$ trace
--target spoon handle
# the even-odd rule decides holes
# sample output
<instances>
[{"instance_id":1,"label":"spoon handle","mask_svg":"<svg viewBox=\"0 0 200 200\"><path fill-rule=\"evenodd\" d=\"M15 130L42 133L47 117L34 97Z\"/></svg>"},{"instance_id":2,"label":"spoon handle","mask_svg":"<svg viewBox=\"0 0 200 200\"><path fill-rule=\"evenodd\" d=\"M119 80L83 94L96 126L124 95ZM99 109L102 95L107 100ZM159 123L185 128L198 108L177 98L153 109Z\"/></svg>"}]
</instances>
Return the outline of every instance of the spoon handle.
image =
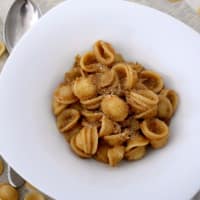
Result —
<instances>
[{"instance_id":1,"label":"spoon handle","mask_svg":"<svg viewBox=\"0 0 200 200\"><path fill-rule=\"evenodd\" d=\"M16 188L18 188L24 185L25 182L23 178L9 166L8 167L8 178L9 184Z\"/></svg>"}]
</instances>

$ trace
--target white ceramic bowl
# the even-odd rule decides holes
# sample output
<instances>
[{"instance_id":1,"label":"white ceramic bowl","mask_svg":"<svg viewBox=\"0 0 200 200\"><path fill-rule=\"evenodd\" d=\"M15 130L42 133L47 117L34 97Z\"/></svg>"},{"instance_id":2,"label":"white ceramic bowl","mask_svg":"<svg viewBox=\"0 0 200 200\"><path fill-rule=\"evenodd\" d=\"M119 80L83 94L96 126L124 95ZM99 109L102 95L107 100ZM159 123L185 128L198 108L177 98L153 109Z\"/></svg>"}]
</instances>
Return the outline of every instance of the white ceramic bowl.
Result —
<instances>
[{"instance_id":1,"label":"white ceramic bowl","mask_svg":"<svg viewBox=\"0 0 200 200\"><path fill-rule=\"evenodd\" d=\"M198 154L200 145L199 122L199 109L200 95L199 91L200 79L200 61L199 57L200 47L200 38L199 34L171 17L153 9L136 4L118 0L103 0L99 1L91 0L72 0L65 2L48 13L21 41L11 55L1 75L0 86L0 150L6 160L25 178L40 189L58 200L75 199L94 199L98 200L109 199L142 199L167 200L188 199L200 188L200 161ZM152 152L140 161L127 163L115 168L112 168L94 161L80 159L73 154L57 130L54 118L51 112L51 100L53 90L62 79L64 74L72 65L74 57L77 53L82 53L90 49L93 42L100 39L111 42L116 50L122 53L127 60L139 61L147 67L157 71L163 75L167 86L175 89L180 94L180 103L177 113L172 122L170 129L171 136L169 144L165 148Z\"/></svg>"}]
</instances>

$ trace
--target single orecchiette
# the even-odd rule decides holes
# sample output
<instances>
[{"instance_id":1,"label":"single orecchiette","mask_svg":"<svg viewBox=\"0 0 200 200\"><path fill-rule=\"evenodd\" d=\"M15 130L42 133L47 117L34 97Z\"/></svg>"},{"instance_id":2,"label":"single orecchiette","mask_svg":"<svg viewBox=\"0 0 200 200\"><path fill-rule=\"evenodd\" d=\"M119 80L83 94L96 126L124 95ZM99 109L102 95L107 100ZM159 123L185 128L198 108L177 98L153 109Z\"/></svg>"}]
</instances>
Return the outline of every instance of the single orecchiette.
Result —
<instances>
[{"instance_id":1,"label":"single orecchiette","mask_svg":"<svg viewBox=\"0 0 200 200\"><path fill-rule=\"evenodd\" d=\"M178 104L178 97L177 93L173 90L169 89L163 89L160 94L166 96L168 98L172 105L173 110L173 114L175 112Z\"/></svg>"},{"instance_id":2,"label":"single orecchiette","mask_svg":"<svg viewBox=\"0 0 200 200\"><path fill-rule=\"evenodd\" d=\"M101 73L98 73L97 76L97 82L98 88L104 88L109 86L114 82L115 78L116 75L114 71L110 70L107 70Z\"/></svg>"},{"instance_id":3,"label":"single orecchiette","mask_svg":"<svg viewBox=\"0 0 200 200\"><path fill-rule=\"evenodd\" d=\"M82 56L80 60L80 65L82 69L86 72L98 72L100 67L100 65L97 61L94 53L92 52L88 52Z\"/></svg>"},{"instance_id":4,"label":"single orecchiette","mask_svg":"<svg viewBox=\"0 0 200 200\"><path fill-rule=\"evenodd\" d=\"M130 137L130 131L128 130L126 130L122 133L121 133L113 135L108 135L103 137L103 139L108 145L113 146L120 145L127 141Z\"/></svg>"},{"instance_id":5,"label":"single orecchiette","mask_svg":"<svg viewBox=\"0 0 200 200\"><path fill-rule=\"evenodd\" d=\"M105 144L101 144L100 146L99 144L97 151L95 155L95 159L101 162L108 163L108 152L109 146Z\"/></svg>"},{"instance_id":6,"label":"single orecchiette","mask_svg":"<svg viewBox=\"0 0 200 200\"><path fill-rule=\"evenodd\" d=\"M86 100L92 98L96 96L97 90L96 86L93 81L91 77L80 77L82 78L77 78L74 83L73 86L73 91L75 95L76 96L81 100Z\"/></svg>"},{"instance_id":7,"label":"single orecchiette","mask_svg":"<svg viewBox=\"0 0 200 200\"><path fill-rule=\"evenodd\" d=\"M157 104L159 100L157 95L153 92L150 90L140 90L136 91L133 91L127 94L126 99L127 101L131 106L136 113L140 113L146 111L148 111L146 110L152 107L152 106Z\"/></svg>"},{"instance_id":8,"label":"single orecchiette","mask_svg":"<svg viewBox=\"0 0 200 200\"><path fill-rule=\"evenodd\" d=\"M169 133L168 126L165 124L166 123L156 118L152 119L148 119L143 121L140 126L141 126L142 133L149 139L151 140L160 139L167 136Z\"/></svg>"},{"instance_id":9,"label":"single orecchiette","mask_svg":"<svg viewBox=\"0 0 200 200\"><path fill-rule=\"evenodd\" d=\"M100 137L104 136L109 135L114 132L114 123L104 115L101 120L101 127L99 133L99 137Z\"/></svg>"},{"instance_id":10,"label":"single orecchiette","mask_svg":"<svg viewBox=\"0 0 200 200\"><path fill-rule=\"evenodd\" d=\"M70 145L73 151L79 156L83 158L89 158L93 155L88 154L84 152L80 149L77 147L76 142L76 136L77 135L73 136L72 137L70 140Z\"/></svg>"},{"instance_id":11,"label":"single orecchiette","mask_svg":"<svg viewBox=\"0 0 200 200\"><path fill-rule=\"evenodd\" d=\"M77 101L78 100L77 97L73 94L71 86L68 84L64 84L60 86L55 90L54 95L55 100L59 103L66 104L71 104Z\"/></svg>"},{"instance_id":12,"label":"single orecchiette","mask_svg":"<svg viewBox=\"0 0 200 200\"><path fill-rule=\"evenodd\" d=\"M98 62L104 65L107 65L108 66L112 64L115 60L115 52L111 45L109 43L99 40L101 41L97 41L94 45L94 53Z\"/></svg>"},{"instance_id":13,"label":"single orecchiette","mask_svg":"<svg viewBox=\"0 0 200 200\"><path fill-rule=\"evenodd\" d=\"M168 141L169 135L166 136L160 139L150 140L150 143L153 148L156 149L164 147L167 143Z\"/></svg>"},{"instance_id":14,"label":"single orecchiette","mask_svg":"<svg viewBox=\"0 0 200 200\"><path fill-rule=\"evenodd\" d=\"M120 80L122 85L124 89L130 89L134 87L138 78L137 76L137 72L136 71L132 69L132 67L125 63L119 63L115 65L112 68L113 72L114 70L118 76L119 80Z\"/></svg>"},{"instance_id":15,"label":"single orecchiette","mask_svg":"<svg viewBox=\"0 0 200 200\"><path fill-rule=\"evenodd\" d=\"M89 122L94 122L99 121L102 117L103 116L102 112L97 112L85 110L82 110L81 113L87 120Z\"/></svg>"},{"instance_id":16,"label":"single orecchiette","mask_svg":"<svg viewBox=\"0 0 200 200\"><path fill-rule=\"evenodd\" d=\"M155 72L149 70L145 70L140 73L140 78L143 79L142 83L148 87L148 89L149 89L155 92L156 93L160 92L164 85L163 80L159 74Z\"/></svg>"},{"instance_id":17,"label":"single orecchiette","mask_svg":"<svg viewBox=\"0 0 200 200\"><path fill-rule=\"evenodd\" d=\"M134 119L143 119L152 118L156 116L157 114L158 107L159 106L155 105L151 107L147 109L147 110L137 114L136 113L134 117L136 118Z\"/></svg>"},{"instance_id":18,"label":"single orecchiette","mask_svg":"<svg viewBox=\"0 0 200 200\"><path fill-rule=\"evenodd\" d=\"M166 118L166 120L170 118L172 116L173 112L173 108L171 103L168 98L162 95L159 95L158 111L158 117L165 120Z\"/></svg>"},{"instance_id":19,"label":"single orecchiette","mask_svg":"<svg viewBox=\"0 0 200 200\"><path fill-rule=\"evenodd\" d=\"M125 153L125 158L130 161L134 160L138 160L142 158L143 158L146 153L146 146L142 146L134 148L129 151Z\"/></svg>"},{"instance_id":20,"label":"single orecchiette","mask_svg":"<svg viewBox=\"0 0 200 200\"><path fill-rule=\"evenodd\" d=\"M124 156L125 148L124 146L116 146L107 150L109 151L107 152L109 165L114 166L115 166L122 160Z\"/></svg>"},{"instance_id":21,"label":"single orecchiette","mask_svg":"<svg viewBox=\"0 0 200 200\"><path fill-rule=\"evenodd\" d=\"M90 155L94 155L96 153L98 145L98 136L97 129L98 128L90 126L92 127L83 127L80 131L76 136L75 139L75 143L78 148L85 153Z\"/></svg>"},{"instance_id":22,"label":"single orecchiette","mask_svg":"<svg viewBox=\"0 0 200 200\"><path fill-rule=\"evenodd\" d=\"M84 108L91 110L92 110L96 109L100 107L100 104L103 98L103 95L96 97L86 100L81 100L81 104L82 104Z\"/></svg>"},{"instance_id":23,"label":"single orecchiette","mask_svg":"<svg viewBox=\"0 0 200 200\"><path fill-rule=\"evenodd\" d=\"M57 126L61 133L63 133L69 130L74 127L75 123L76 124L80 117L80 113L77 110L73 109L67 109L62 112L62 113L57 116Z\"/></svg>"},{"instance_id":24,"label":"single orecchiette","mask_svg":"<svg viewBox=\"0 0 200 200\"><path fill-rule=\"evenodd\" d=\"M134 148L148 145L149 143L149 139L148 141L145 137L138 133L139 134L136 134L131 138L127 141L127 145L125 149L126 153L127 152L133 149Z\"/></svg>"},{"instance_id":25,"label":"single orecchiette","mask_svg":"<svg viewBox=\"0 0 200 200\"><path fill-rule=\"evenodd\" d=\"M127 117L128 113L128 106L125 101L118 97L119 96L113 95L108 95L104 97L101 103L101 108L102 110L105 114L107 116L111 119L115 121L122 121Z\"/></svg>"},{"instance_id":26,"label":"single orecchiette","mask_svg":"<svg viewBox=\"0 0 200 200\"><path fill-rule=\"evenodd\" d=\"M54 115L56 115L56 116L62 112L67 106L67 104L63 104L59 103L54 99L56 98L53 98L52 107Z\"/></svg>"}]
</instances>

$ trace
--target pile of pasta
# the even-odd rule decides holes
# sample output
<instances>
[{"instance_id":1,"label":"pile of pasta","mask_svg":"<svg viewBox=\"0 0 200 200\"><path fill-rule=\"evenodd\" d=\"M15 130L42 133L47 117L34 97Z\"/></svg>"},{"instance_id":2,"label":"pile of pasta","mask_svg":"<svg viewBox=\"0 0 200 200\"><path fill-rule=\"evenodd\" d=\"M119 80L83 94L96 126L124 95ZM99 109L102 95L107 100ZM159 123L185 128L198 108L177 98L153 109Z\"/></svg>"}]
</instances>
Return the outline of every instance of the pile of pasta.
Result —
<instances>
[{"instance_id":1,"label":"pile of pasta","mask_svg":"<svg viewBox=\"0 0 200 200\"><path fill-rule=\"evenodd\" d=\"M56 89L53 96L53 112L56 118L57 127L69 143L73 152L81 158L94 158L99 161L115 166L123 159L131 161L143 158L149 146L155 149L163 147L167 143L169 136L169 123L176 110L178 102L178 98L177 93L173 90L165 88L162 77L156 72L146 69L141 64L125 61L121 55L115 52L111 44L100 40L95 43L92 50L81 56L76 56L74 65L70 71L66 72L64 80Z\"/></svg>"}]
</instances>

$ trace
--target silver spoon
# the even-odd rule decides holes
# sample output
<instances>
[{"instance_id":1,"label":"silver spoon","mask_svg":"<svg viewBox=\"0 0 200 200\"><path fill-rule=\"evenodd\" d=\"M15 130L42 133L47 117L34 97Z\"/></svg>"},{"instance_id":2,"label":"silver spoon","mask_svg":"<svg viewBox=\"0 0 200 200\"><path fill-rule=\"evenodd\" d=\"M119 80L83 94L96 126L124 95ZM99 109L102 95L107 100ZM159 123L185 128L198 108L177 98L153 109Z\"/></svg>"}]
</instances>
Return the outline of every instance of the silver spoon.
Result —
<instances>
[{"instance_id":1,"label":"silver spoon","mask_svg":"<svg viewBox=\"0 0 200 200\"><path fill-rule=\"evenodd\" d=\"M41 15L41 11L40 10L32 0L15 0L15 1L9 10L5 21L3 35L4 33L4 39L7 49L9 53L12 51L16 44L24 34L26 32L38 21ZM8 180L11 185L17 188L22 186L24 184L24 180L9 166L8 167Z\"/></svg>"},{"instance_id":2,"label":"silver spoon","mask_svg":"<svg viewBox=\"0 0 200 200\"><path fill-rule=\"evenodd\" d=\"M15 0L15 1L9 10L6 19L4 26L4 32L3 30L4 36L4 40L9 53L12 51L16 44L19 40L24 34L26 32L38 21L41 15L41 11L40 10L32 0Z\"/></svg>"}]
</instances>

